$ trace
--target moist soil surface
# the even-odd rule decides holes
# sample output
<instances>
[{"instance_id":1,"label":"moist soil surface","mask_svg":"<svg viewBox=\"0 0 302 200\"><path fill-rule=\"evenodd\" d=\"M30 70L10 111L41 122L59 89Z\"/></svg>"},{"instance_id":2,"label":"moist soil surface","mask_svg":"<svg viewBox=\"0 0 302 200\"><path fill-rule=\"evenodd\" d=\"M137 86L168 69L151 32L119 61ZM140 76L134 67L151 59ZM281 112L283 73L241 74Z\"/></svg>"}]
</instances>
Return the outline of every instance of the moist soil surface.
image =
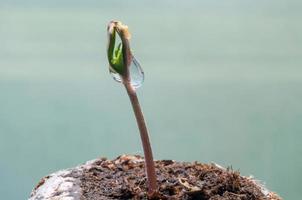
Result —
<instances>
[{"instance_id":1,"label":"moist soil surface","mask_svg":"<svg viewBox=\"0 0 302 200\"><path fill-rule=\"evenodd\" d=\"M214 164L204 164L196 162L192 163L182 162L178 162L170 160L155 161L158 184L158 193L154 199L161 199L166 200L170 199L199 200L264 200L268 199L275 200L280 200L277 196L272 193L268 194L264 192L259 185L253 180L249 178L241 176L238 171L234 171L230 169L225 169ZM83 194L83 200L103 200L118 199L122 200L131 199L148 199L147 194L146 178L143 158L139 156L121 156L113 160L109 160L105 158L95 160L89 168L85 170L81 178L81 186Z\"/></svg>"}]
</instances>

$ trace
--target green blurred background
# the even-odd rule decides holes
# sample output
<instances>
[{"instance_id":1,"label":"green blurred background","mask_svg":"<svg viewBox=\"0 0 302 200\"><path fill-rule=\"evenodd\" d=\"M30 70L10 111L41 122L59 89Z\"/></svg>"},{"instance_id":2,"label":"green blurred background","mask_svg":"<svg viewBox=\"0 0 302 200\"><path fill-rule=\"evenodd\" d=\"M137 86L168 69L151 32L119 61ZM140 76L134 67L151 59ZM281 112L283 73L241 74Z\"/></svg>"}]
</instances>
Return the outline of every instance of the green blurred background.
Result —
<instances>
[{"instance_id":1,"label":"green blurred background","mask_svg":"<svg viewBox=\"0 0 302 200\"><path fill-rule=\"evenodd\" d=\"M302 2L297 0L283 1L274 0L186 1L96 1L61 0L49 1L30 0L26 1L19 0L5 1L1 0L0 5L0 187L1 199L9 200L26 199L40 178L59 169L71 167L100 156L112 158L125 153L142 154L139 135L127 95L122 86L112 80L109 74L106 56L106 24L113 19L118 19L129 25L132 35L132 50L146 72L146 81L138 92L149 128L156 159L172 159L186 161L214 162L240 170L243 175L253 175L286 199L297 200L301 196L302 160L302 87Z\"/></svg>"}]
</instances>

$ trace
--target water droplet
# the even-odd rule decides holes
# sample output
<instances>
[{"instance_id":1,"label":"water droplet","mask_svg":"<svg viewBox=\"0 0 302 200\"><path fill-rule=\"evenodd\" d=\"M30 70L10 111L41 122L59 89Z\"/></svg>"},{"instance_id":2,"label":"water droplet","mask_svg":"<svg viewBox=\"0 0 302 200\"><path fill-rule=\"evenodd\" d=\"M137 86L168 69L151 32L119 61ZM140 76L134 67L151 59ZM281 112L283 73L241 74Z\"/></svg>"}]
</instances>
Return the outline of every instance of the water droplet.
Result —
<instances>
[{"instance_id":1,"label":"water droplet","mask_svg":"<svg viewBox=\"0 0 302 200\"><path fill-rule=\"evenodd\" d=\"M120 83L121 82L121 78L119 74L114 71L110 68L109 67L109 71L114 80Z\"/></svg>"},{"instance_id":2,"label":"water droplet","mask_svg":"<svg viewBox=\"0 0 302 200\"><path fill-rule=\"evenodd\" d=\"M142 84L144 80L144 72L141 66L137 60L133 57L132 62L130 66L130 70L131 84L133 87L137 88L141 87Z\"/></svg>"},{"instance_id":3,"label":"water droplet","mask_svg":"<svg viewBox=\"0 0 302 200\"><path fill-rule=\"evenodd\" d=\"M144 80L144 73L142 68L137 60L133 57L130 67L130 71L131 85L135 88L140 88ZM115 81L120 82L121 82L121 78L119 74L110 69L110 73Z\"/></svg>"}]
</instances>

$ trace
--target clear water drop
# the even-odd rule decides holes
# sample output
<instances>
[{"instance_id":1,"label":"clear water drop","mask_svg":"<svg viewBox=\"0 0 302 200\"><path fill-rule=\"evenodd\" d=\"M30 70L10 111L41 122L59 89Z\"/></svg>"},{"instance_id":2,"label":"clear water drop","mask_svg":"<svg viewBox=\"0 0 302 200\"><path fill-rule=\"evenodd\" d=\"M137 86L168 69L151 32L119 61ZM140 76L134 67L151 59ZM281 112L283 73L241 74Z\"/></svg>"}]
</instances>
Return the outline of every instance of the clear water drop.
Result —
<instances>
[{"instance_id":1,"label":"clear water drop","mask_svg":"<svg viewBox=\"0 0 302 200\"><path fill-rule=\"evenodd\" d=\"M130 70L131 84L134 88L138 88L142 86L144 79L144 72L141 66L137 60L133 57L132 62L130 66Z\"/></svg>"},{"instance_id":2,"label":"clear water drop","mask_svg":"<svg viewBox=\"0 0 302 200\"><path fill-rule=\"evenodd\" d=\"M110 68L109 67L109 71L114 80L120 83L121 82L121 78L119 74L114 71Z\"/></svg>"},{"instance_id":3,"label":"clear water drop","mask_svg":"<svg viewBox=\"0 0 302 200\"><path fill-rule=\"evenodd\" d=\"M138 61L133 57L130 67L130 71L131 85L135 88L140 88L144 80L144 72ZM110 73L115 81L120 82L121 82L121 78L119 74L112 70L110 70Z\"/></svg>"}]
</instances>

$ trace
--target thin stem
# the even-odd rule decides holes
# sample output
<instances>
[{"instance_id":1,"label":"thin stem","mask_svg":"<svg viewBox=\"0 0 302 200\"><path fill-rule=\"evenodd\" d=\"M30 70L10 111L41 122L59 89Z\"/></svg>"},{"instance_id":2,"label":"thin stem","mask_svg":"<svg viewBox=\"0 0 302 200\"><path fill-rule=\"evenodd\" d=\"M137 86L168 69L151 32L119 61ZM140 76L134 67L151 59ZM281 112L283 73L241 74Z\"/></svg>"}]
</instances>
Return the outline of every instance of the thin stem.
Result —
<instances>
[{"instance_id":1,"label":"thin stem","mask_svg":"<svg viewBox=\"0 0 302 200\"><path fill-rule=\"evenodd\" d=\"M148 193L149 197L150 197L154 196L157 191L157 183L155 169L153 158L152 151L149 139L148 132L144 118L138 99L136 92L132 85L131 85L129 81L123 82L126 89L132 105L136 119L138 127L140 132L141 140L143 147L145 159L145 166L147 174L148 188Z\"/></svg>"}]
</instances>

